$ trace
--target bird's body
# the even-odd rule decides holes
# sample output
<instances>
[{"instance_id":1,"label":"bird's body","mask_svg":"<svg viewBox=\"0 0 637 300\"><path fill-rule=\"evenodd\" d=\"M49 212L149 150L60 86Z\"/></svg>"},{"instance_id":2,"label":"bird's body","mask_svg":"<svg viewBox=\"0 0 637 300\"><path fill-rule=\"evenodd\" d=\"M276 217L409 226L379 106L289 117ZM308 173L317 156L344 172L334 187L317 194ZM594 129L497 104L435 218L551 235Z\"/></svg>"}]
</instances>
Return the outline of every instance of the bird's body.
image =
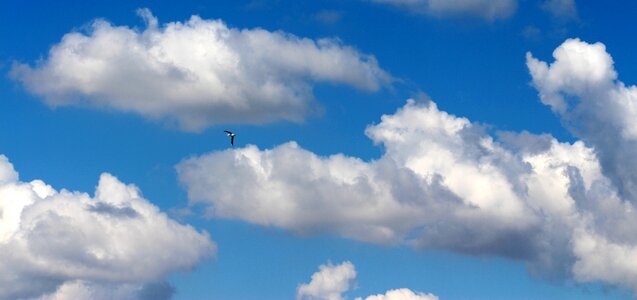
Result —
<instances>
[{"instance_id":1,"label":"bird's body","mask_svg":"<svg viewBox=\"0 0 637 300\"><path fill-rule=\"evenodd\" d=\"M229 137L230 137L231 145L234 146L234 139L236 135L236 134L231 132L227 130L224 130L225 134L226 132Z\"/></svg>"}]
</instances>

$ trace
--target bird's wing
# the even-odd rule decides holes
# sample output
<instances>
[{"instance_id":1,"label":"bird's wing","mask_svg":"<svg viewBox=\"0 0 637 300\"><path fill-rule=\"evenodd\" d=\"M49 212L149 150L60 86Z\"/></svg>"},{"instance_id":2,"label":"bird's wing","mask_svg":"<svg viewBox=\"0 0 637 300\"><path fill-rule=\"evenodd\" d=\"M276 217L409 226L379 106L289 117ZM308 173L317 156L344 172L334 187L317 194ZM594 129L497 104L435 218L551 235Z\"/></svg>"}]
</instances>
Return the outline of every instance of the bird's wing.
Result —
<instances>
[{"instance_id":1,"label":"bird's wing","mask_svg":"<svg viewBox=\"0 0 637 300\"><path fill-rule=\"evenodd\" d=\"M231 145L234 145L234 136L231 136Z\"/></svg>"},{"instance_id":2,"label":"bird's wing","mask_svg":"<svg viewBox=\"0 0 637 300\"><path fill-rule=\"evenodd\" d=\"M225 133L232 134L232 132L225 130L224 131Z\"/></svg>"}]
</instances>

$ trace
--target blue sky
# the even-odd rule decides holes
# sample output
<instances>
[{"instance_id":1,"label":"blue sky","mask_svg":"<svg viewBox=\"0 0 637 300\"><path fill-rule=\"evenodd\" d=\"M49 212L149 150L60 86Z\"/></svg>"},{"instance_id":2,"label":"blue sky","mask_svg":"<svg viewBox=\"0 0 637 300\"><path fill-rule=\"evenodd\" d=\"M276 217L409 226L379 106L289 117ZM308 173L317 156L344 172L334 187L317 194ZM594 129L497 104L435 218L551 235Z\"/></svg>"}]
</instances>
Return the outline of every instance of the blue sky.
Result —
<instances>
[{"instance_id":1,"label":"blue sky","mask_svg":"<svg viewBox=\"0 0 637 300\"><path fill-rule=\"evenodd\" d=\"M405 288L425 299L557 299L631 299L636 291L637 225L634 221L636 148L637 75L633 19L634 2L532 1L459 1L455 4L433 1L319 1L255 0L251 1L132 1L89 3L78 1L5 1L0 4L0 139L0 189L0 260L11 277L0 281L0 299L21 297L118 298L142 299L152 292L177 299L342 299L384 294L390 299L388 291ZM323 271L337 283L320 285L311 275ZM30 181L39 179L57 191L49 194ZM82 235L72 243L79 251L53 245ZM229 144L225 129L238 133L234 149ZM142 195L126 190L123 184L134 184ZM24 258L2 254L24 251ZM65 194L61 189L89 194ZM84 223L94 217L96 226Z\"/></svg>"}]
</instances>

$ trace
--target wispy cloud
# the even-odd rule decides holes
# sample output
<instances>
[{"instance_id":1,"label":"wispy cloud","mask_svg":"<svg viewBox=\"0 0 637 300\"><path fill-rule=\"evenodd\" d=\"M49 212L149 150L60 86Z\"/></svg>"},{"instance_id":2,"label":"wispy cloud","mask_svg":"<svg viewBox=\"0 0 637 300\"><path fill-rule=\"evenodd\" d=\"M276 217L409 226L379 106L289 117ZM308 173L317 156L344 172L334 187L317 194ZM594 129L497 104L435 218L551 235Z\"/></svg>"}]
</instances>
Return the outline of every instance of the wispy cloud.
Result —
<instances>
[{"instance_id":1,"label":"wispy cloud","mask_svg":"<svg viewBox=\"0 0 637 300\"><path fill-rule=\"evenodd\" d=\"M491 21L498 19L505 19L514 14L517 8L517 0L461 0L457 1L437 0L370 0L373 2L388 4L404 8L416 13L423 13L439 17L458 16L472 16Z\"/></svg>"},{"instance_id":2,"label":"wispy cloud","mask_svg":"<svg viewBox=\"0 0 637 300\"><path fill-rule=\"evenodd\" d=\"M321 10L313 15L314 19L324 24L329 25L333 25L341 21L343 17L343 13L339 11L335 10Z\"/></svg>"},{"instance_id":3,"label":"wispy cloud","mask_svg":"<svg viewBox=\"0 0 637 300\"><path fill-rule=\"evenodd\" d=\"M578 16L575 0L547 0L542 4L542 8L549 13L554 17L561 20L577 20Z\"/></svg>"}]
</instances>

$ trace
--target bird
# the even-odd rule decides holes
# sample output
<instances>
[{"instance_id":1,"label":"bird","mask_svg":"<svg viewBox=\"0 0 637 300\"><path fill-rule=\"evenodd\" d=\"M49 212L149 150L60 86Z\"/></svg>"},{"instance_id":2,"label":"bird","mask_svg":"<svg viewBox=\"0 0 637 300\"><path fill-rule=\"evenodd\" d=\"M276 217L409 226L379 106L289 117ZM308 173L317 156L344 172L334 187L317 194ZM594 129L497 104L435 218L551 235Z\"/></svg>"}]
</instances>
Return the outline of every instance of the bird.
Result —
<instances>
[{"instance_id":1,"label":"bird","mask_svg":"<svg viewBox=\"0 0 637 300\"><path fill-rule=\"evenodd\" d=\"M227 134L230 138L231 145L234 146L234 139L236 135L236 134L231 132L227 130L224 130L225 134L226 132Z\"/></svg>"}]
</instances>

